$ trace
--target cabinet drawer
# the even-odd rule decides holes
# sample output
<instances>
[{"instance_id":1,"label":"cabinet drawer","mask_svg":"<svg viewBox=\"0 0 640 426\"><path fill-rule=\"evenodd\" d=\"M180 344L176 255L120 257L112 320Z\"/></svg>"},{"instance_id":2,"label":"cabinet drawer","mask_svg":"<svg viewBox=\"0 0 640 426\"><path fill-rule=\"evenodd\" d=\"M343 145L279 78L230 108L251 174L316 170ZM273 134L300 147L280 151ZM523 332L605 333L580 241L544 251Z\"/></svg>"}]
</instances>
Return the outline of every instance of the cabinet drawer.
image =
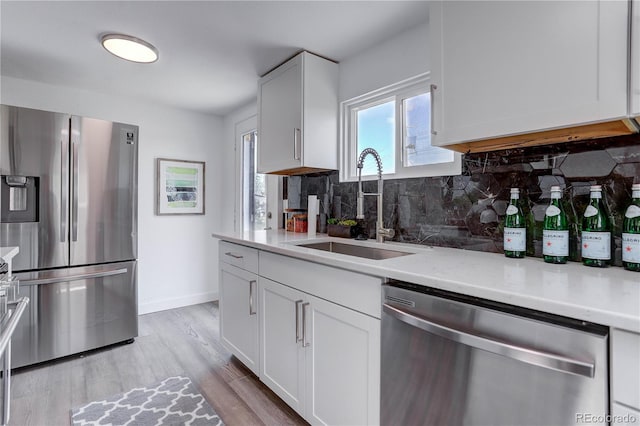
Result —
<instances>
[{"instance_id":1,"label":"cabinet drawer","mask_svg":"<svg viewBox=\"0 0 640 426\"><path fill-rule=\"evenodd\" d=\"M258 273L258 250L253 248L231 243L224 241L220 241L219 246L219 257L220 261L254 273Z\"/></svg>"},{"instance_id":2,"label":"cabinet drawer","mask_svg":"<svg viewBox=\"0 0 640 426\"><path fill-rule=\"evenodd\" d=\"M640 358L640 335L631 332L613 329L611 336L612 361L611 365L612 371L612 400L628 406L640 410L640 364L638 361Z\"/></svg>"},{"instance_id":3,"label":"cabinet drawer","mask_svg":"<svg viewBox=\"0 0 640 426\"><path fill-rule=\"evenodd\" d=\"M268 252L261 251L259 260L260 268L260 276L264 277L304 292L366 314L376 318L381 318L381 291L382 279L315 263Z\"/></svg>"}]
</instances>

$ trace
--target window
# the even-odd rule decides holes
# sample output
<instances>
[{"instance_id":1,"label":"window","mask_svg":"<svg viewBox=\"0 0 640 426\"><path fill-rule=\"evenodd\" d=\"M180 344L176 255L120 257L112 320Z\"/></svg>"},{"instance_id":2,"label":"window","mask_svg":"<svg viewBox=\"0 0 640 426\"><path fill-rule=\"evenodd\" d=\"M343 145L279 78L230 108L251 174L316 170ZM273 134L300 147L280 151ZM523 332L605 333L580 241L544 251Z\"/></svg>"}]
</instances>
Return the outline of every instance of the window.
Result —
<instances>
[{"instance_id":1,"label":"window","mask_svg":"<svg viewBox=\"0 0 640 426\"><path fill-rule=\"evenodd\" d=\"M357 162L360 151L368 147L375 149L382 157L383 175L389 178L400 178L447 175L457 175L461 173L461 155L450 150L431 146L430 109L431 103L427 73L342 103L341 108L341 160L340 181L357 181ZM366 159L362 172L363 179L371 179L377 177L377 168L374 160Z\"/></svg>"},{"instance_id":2,"label":"window","mask_svg":"<svg viewBox=\"0 0 640 426\"><path fill-rule=\"evenodd\" d=\"M242 135L242 218L243 230L261 230L266 228L267 224L267 212L266 179L264 174L256 173L257 163L256 153L257 131L252 131Z\"/></svg>"}]
</instances>

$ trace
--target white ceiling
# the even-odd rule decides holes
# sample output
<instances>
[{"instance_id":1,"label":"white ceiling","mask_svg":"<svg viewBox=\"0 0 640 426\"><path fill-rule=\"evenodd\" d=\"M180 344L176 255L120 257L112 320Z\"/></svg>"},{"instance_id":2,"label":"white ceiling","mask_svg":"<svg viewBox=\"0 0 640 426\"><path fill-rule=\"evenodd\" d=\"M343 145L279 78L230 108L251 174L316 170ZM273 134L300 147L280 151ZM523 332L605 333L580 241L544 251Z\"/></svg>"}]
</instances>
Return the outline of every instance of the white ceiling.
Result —
<instances>
[{"instance_id":1,"label":"white ceiling","mask_svg":"<svg viewBox=\"0 0 640 426\"><path fill-rule=\"evenodd\" d=\"M340 62L390 37L427 20L427 1L16 1L0 0L1 75L100 92L135 97L181 108L219 115L224 115L255 98L257 78L302 49L308 50ZM130 63L114 57L102 48L99 42L101 34L119 32L141 38L155 45L161 54L159 60L153 64Z\"/></svg>"}]
</instances>

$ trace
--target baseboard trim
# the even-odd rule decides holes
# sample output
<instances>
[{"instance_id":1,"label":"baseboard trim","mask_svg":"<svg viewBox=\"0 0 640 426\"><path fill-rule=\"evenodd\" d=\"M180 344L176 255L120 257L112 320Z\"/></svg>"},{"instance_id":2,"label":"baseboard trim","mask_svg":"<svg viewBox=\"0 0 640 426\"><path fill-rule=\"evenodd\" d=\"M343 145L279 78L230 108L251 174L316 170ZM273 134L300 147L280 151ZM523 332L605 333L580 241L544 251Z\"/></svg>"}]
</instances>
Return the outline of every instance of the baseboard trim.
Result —
<instances>
[{"instance_id":1,"label":"baseboard trim","mask_svg":"<svg viewBox=\"0 0 640 426\"><path fill-rule=\"evenodd\" d=\"M177 308L186 306L214 301L219 299L219 292L207 292L205 293L193 294L180 297L151 301L139 304L138 309L138 314L140 315Z\"/></svg>"}]
</instances>

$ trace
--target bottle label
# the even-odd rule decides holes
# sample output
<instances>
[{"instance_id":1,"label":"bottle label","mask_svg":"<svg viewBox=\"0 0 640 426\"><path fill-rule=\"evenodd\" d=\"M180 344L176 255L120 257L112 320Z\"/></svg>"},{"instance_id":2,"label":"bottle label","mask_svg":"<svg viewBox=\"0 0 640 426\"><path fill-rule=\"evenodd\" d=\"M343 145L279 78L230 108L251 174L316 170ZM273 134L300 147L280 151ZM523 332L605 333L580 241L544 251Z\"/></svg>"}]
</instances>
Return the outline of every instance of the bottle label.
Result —
<instances>
[{"instance_id":1,"label":"bottle label","mask_svg":"<svg viewBox=\"0 0 640 426\"><path fill-rule=\"evenodd\" d=\"M635 205L630 205L627 209L625 213L625 217L628 218L634 218L640 216L640 207Z\"/></svg>"},{"instance_id":2,"label":"bottle label","mask_svg":"<svg viewBox=\"0 0 640 426\"><path fill-rule=\"evenodd\" d=\"M554 256L569 256L569 230L543 230L543 255Z\"/></svg>"},{"instance_id":3,"label":"bottle label","mask_svg":"<svg viewBox=\"0 0 640 426\"><path fill-rule=\"evenodd\" d=\"M561 211L557 206L551 205L547 207L545 214L550 217L555 216L556 216L561 213Z\"/></svg>"},{"instance_id":4,"label":"bottle label","mask_svg":"<svg viewBox=\"0 0 640 426\"><path fill-rule=\"evenodd\" d=\"M640 263L640 234L622 233L622 260L626 262L636 263Z\"/></svg>"},{"instance_id":5,"label":"bottle label","mask_svg":"<svg viewBox=\"0 0 640 426\"><path fill-rule=\"evenodd\" d=\"M507 215L511 215L519 213L518 212L518 208L512 204L510 204L507 209L506 212Z\"/></svg>"},{"instance_id":6,"label":"bottle label","mask_svg":"<svg viewBox=\"0 0 640 426\"><path fill-rule=\"evenodd\" d=\"M582 231L582 257L584 258L602 260L610 260L611 255L610 252L611 236L610 232L598 232Z\"/></svg>"},{"instance_id":7,"label":"bottle label","mask_svg":"<svg viewBox=\"0 0 640 426\"><path fill-rule=\"evenodd\" d=\"M584 217L590 217L594 216L598 214L598 209L591 205L589 205L586 209L584 213Z\"/></svg>"},{"instance_id":8,"label":"bottle label","mask_svg":"<svg viewBox=\"0 0 640 426\"><path fill-rule=\"evenodd\" d=\"M526 228L504 228L504 251L526 251Z\"/></svg>"}]
</instances>

